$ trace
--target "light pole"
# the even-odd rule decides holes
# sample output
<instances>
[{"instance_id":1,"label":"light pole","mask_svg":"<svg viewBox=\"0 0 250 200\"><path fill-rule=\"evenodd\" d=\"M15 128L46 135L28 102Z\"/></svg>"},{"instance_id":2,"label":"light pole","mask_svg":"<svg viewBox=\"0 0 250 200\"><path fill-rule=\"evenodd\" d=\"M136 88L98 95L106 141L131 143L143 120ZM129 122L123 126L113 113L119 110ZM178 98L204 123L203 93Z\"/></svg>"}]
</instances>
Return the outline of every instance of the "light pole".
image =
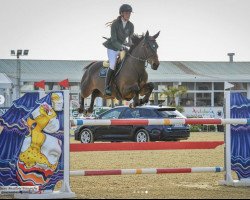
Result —
<instances>
[{"instance_id":1,"label":"light pole","mask_svg":"<svg viewBox=\"0 0 250 200\"><path fill-rule=\"evenodd\" d=\"M20 98L21 90L21 65L20 56L28 56L29 52L29 50L24 50L18 49L15 53L15 50L11 50L11 56L16 56L17 58L17 98Z\"/></svg>"}]
</instances>

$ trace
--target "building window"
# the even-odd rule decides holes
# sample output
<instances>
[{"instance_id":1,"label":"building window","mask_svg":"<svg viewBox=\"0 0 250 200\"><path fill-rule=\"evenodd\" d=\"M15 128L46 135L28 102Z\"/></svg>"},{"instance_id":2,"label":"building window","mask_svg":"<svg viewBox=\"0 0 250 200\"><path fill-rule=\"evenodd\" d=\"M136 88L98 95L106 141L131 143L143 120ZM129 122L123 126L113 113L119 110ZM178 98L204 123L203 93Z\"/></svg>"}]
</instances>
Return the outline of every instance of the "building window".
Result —
<instances>
[{"instance_id":1,"label":"building window","mask_svg":"<svg viewBox=\"0 0 250 200\"><path fill-rule=\"evenodd\" d=\"M185 87L189 90L194 90L195 88L194 83L190 82L182 82L182 84L181 85Z\"/></svg>"},{"instance_id":2,"label":"building window","mask_svg":"<svg viewBox=\"0 0 250 200\"><path fill-rule=\"evenodd\" d=\"M247 83L240 83L236 82L232 82L230 83L234 85L235 86L231 89L234 90L247 90Z\"/></svg>"},{"instance_id":3,"label":"building window","mask_svg":"<svg viewBox=\"0 0 250 200\"><path fill-rule=\"evenodd\" d=\"M33 82L23 82L23 85L21 87L21 91L31 91L35 90L34 87L35 89L34 84Z\"/></svg>"},{"instance_id":4,"label":"building window","mask_svg":"<svg viewBox=\"0 0 250 200\"><path fill-rule=\"evenodd\" d=\"M194 106L194 95L196 94L192 93L185 93L187 94L183 94L180 100L180 105L182 106L189 107Z\"/></svg>"},{"instance_id":5,"label":"building window","mask_svg":"<svg viewBox=\"0 0 250 200\"><path fill-rule=\"evenodd\" d=\"M80 89L80 84L76 82L71 82L69 83L70 87L70 90L79 91Z\"/></svg>"},{"instance_id":6,"label":"building window","mask_svg":"<svg viewBox=\"0 0 250 200\"><path fill-rule=\"evenodd\" d=\"M215 92L214 95L214 106L223 106L224 104L224 93L222 92Z\"/></svg>"},{"instance_id":7,"label":"building window","mask_svg":"<svg viewBox=\"0 0 250 200\"><path fill-rule=\"evenodd\" d=\"M60 90L60 86L56 84L54 84L53 87L52 91L53 90Z\"/></svg>"},{"instance_id":8,"label":"building window","mask_svg":"<svg viewBox=\"0 0 250 200\"><path fill-rule=\"evenodd\" d=\"M79 94L74 93L70 93L70 100L78 101L79 103Z\"/></svg>"},{"instance_id":9,"label":"building window","mask_svg":"<svg viewBox=\"0 0 250 200\"><path fill-rule=\"evenodd\" d=\"M214 90L224 90L224 83L223 83L217 82L219 83L214 83Z\"/></svg>"},{"instance_id":10,"label":"building window","mask_svg":"<svg viewBox=\"0 0 250 200\"><path fill-rule=\"evenodd\" d=\"M162 89L167 90L168 90L169 87L173 87L173 82L168 82L164 83L160 83L158 86L158 91L161 92L164 90Z\"/></svg>"},{"instance_id":11,"label":"building window","mask_svg":"<svg viewBox=\"0 0 250 200\"><path fill-rule=\"evenodd\" d=\"M203 83L197 82L196 85L196 90L212 90L212 83Z\"/></svg>"},{"instance_id":12,"label":"building window","mask_svg":"<svg viewBox=\"0 0 250 200\"><path fill-rule=\"evenodd\" d=\"M211 93L197 93L196 96L196 106L207 107L207 106L211 106Z\"/></svg>"}]
</instances>

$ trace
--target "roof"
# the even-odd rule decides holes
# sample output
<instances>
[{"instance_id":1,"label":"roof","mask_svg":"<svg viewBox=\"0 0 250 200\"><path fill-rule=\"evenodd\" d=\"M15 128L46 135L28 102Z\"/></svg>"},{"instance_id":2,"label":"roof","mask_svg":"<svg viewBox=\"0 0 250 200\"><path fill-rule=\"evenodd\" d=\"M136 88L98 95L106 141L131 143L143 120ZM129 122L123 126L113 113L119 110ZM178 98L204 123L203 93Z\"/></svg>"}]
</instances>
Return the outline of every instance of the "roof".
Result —
<instances>
[{"instance_id":1,"label":"roof","mask_svg":"<svg viewBox=\"0 0 250 200\"><path fill-rule=\"evenodd\" d=\"M0 89L7 88L11 88L12 87L12 83L10 79L3 73L0 73Z\"/></svg>"},{"instance_id":2,"label":"roof","mask_svg":"<svg viewBox=\"0 0 250 200\"><path fill-rule=\"evenodd\" d=\"M222 82L226 81L231 82L250 82L250 62L214 62L192 61L161 61L158 70L151 70L150 65L146 68L149 75L149 81L156 82ZM21 80L24 81L31 82L45 80L48 82L57 82L68 78L70 82L80 82L81 79L84 72L83 68L93 61L87 61L77 60L79 61L71 60L20 60L22 72L21 75ZM0 73L4 73L11 77L16 77L17 69L17 59L0 59Z\"/></svg>"}]
</instances>

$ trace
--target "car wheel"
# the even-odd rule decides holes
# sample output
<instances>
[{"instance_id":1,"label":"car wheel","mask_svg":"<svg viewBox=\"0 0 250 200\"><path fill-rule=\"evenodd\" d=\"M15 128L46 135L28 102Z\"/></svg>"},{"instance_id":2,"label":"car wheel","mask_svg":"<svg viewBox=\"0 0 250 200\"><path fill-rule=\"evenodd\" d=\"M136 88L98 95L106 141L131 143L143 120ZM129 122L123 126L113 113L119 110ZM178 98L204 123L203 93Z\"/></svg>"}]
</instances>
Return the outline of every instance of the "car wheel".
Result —
<instances>
[{"instance_id":1,"label":"car wheel","mask_svg":"<svg viewBox=\"0 0 250 200\"><path fill-rule=\"evenodd\" d=\"M81 143L93 143L94 141L93 134L91 130L89 129L83 129L80 134L80 139Z\"/></svg>"},{"instance_id":2,"label":"car wheel","mask_svg":"<svg viewBox=\"0 0 250 200\"><path fill-rule=\"evenodd\" d=\"M150 140L150 139L149 135L147 131L143 129L141 129L137 131L135 135L135 142L149 142Z\"/></svg>"}]
</instances>

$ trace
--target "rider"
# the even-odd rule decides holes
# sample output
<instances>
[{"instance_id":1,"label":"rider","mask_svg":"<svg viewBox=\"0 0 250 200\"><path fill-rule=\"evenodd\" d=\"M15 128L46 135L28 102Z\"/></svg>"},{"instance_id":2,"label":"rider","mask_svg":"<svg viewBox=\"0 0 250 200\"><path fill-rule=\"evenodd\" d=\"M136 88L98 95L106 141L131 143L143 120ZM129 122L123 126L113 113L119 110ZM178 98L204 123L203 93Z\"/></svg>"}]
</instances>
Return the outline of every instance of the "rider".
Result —
<instances>
[{"instance_id":1,"label":"rider","mask_svg":"<svg viewBox=\"0 0 250 200\"><path fill-rule=\"evenodd\" d=\"M106 86L105 91L105 95L111 96L112 93L110 85L112 75L113 75L115 69L117 57L118 56L120 51L124 50L128 50L126 46L130 46L132 44L131 39L131 37L134 33L134 24L129 21L132 10L131 6L127 4L124 4L120 7L119 12L120 16L112 22L111 23L111 38L110 38L105 42L102 44L107 48L107 52L110 66L109 67L106 79L105 86ZM125 44L127 38L129 38L129 42Z\"/></svg>"}]
</instances>

